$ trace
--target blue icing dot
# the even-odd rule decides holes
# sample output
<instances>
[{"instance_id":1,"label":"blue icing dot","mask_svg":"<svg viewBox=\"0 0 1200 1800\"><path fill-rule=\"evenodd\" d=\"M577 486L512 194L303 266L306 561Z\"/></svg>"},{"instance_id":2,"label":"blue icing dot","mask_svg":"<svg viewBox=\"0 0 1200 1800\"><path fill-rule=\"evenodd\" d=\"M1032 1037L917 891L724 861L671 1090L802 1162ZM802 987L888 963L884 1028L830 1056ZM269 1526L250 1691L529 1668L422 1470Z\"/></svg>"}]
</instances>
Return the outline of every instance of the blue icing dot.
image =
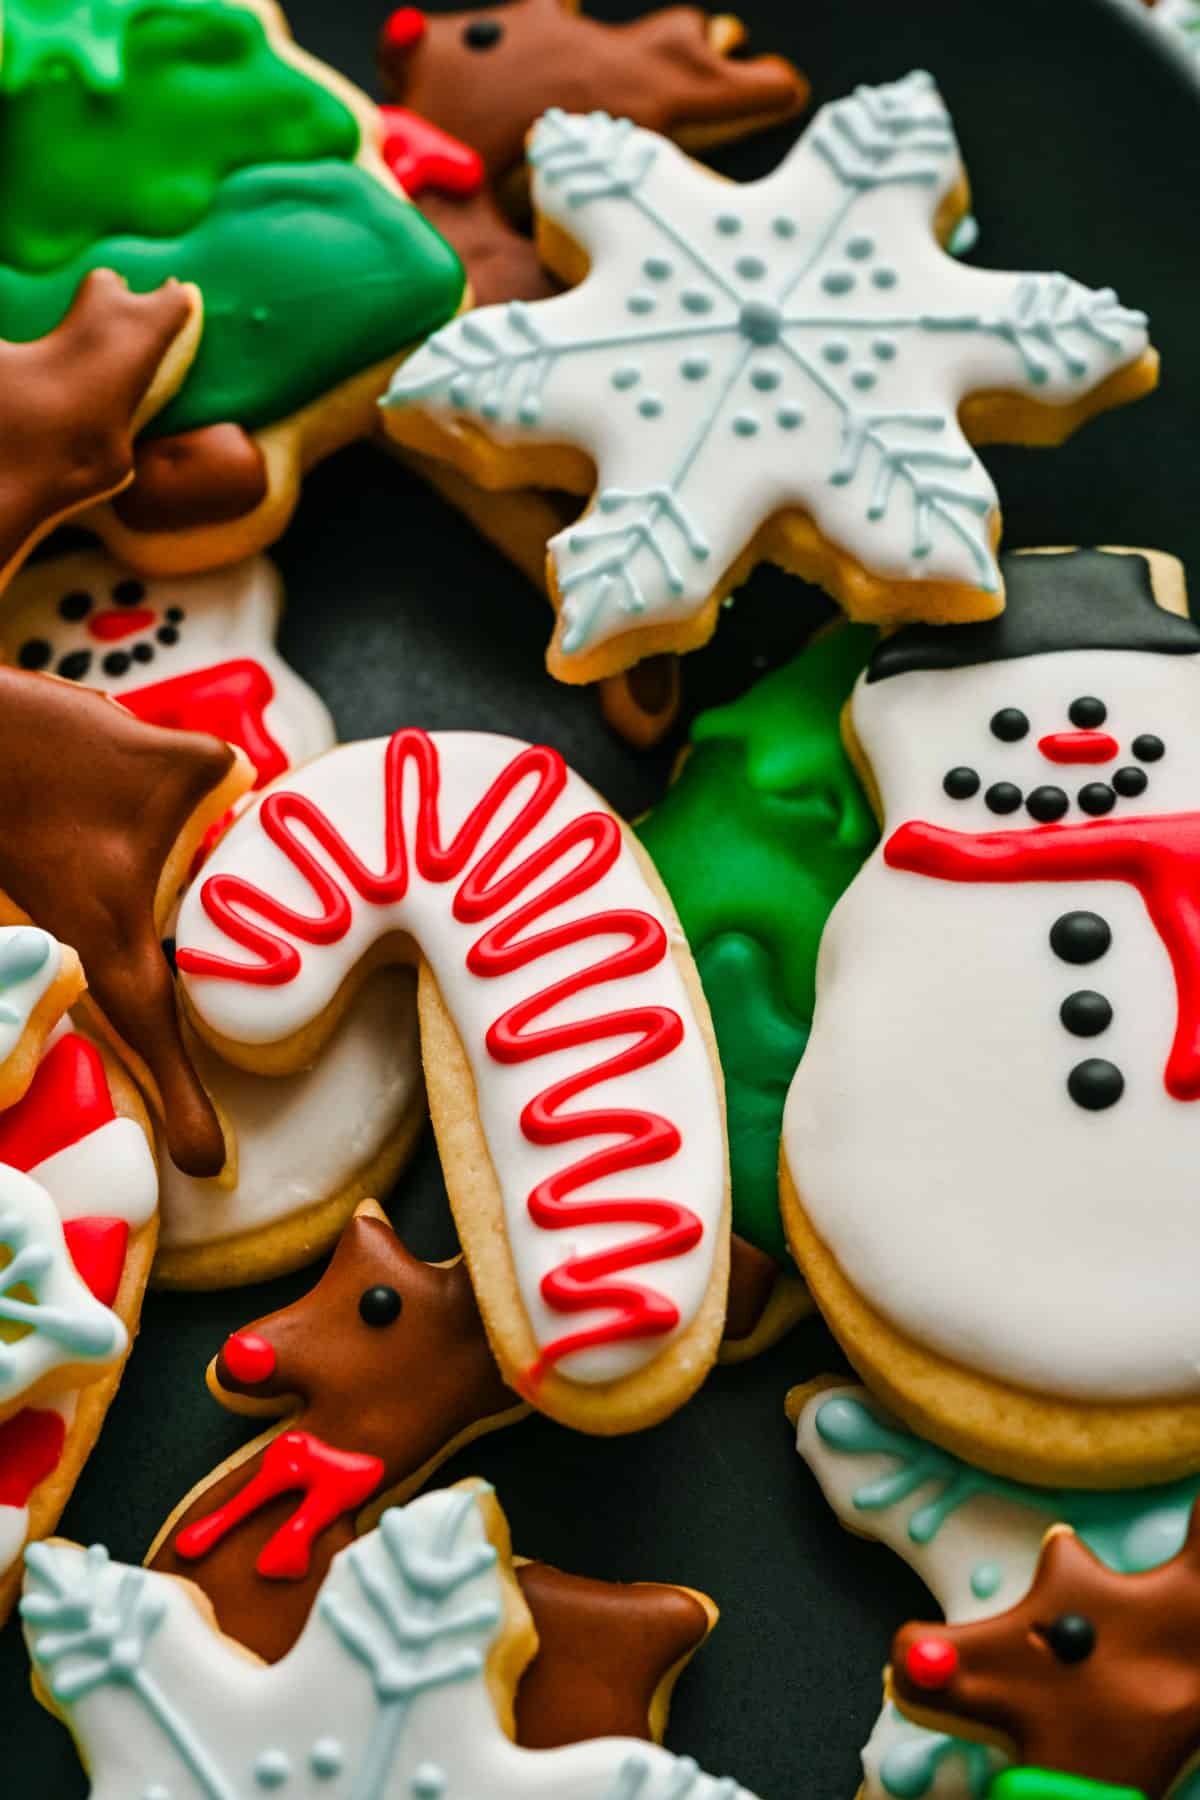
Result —
<instances>
[{"instance_id":1,"label":"blue icing dot","mask_svg":"<svg viewBox=\"0 0 1200 1800\"><path fill-rule=\"evenodd\" d=\"M430 1762L420 1764L410 1779L410 1791L414 1800L441 1800L448 1787L448 1778L445 1771L440 1765Z\"/></svg>"},{"instance_id":2,"label":"blue icing dot","mask_svg":"<svg viewBox=\"0 0 1200 1800\"><path fill-rule=\"evenodd\" d=\"M291 1771L290 1761L286 1753L279 1749L270 1749L263 1752L256 1761L254 1772L256 1784L262 1789L271 1790L281 1788L288 1781Z\"/></svg>"},{"instance_id":3,"label":"blue icing dot","mask_svg":"<svg viewBox=\"0 0 1200 1800\"><path fill-rule=\"evenodd\" d=\"M761 258L753 255L746 255L739 258L735 264L735 269L738 275L747 280L758 280L766 274L766 266Z\"/></svg>"},{"instance_id":4,"label":"blue icing dot","mask_svg":"<svg viewBox=\"0 0 1200 1800\"><path fill-rule=\"evenodd\" d=\"M640 378L640 370L634 365L621 365L614 370L610 378L612 386L619 391L624 391L635 385Z\"/></svg>"},{"instance_id":5,"label":"blue icing dot","mask_svg":"<svg viewBox=\"0 0 1200 1800\"><path fill-rule=\"evenodd\" d=\"M339 1774L344 1767L345 1755L341 1743L333 1737L322 1737L314 1742L309 1757L310 1768L315 1776L324 1779L331 1778Z\"/></svg>"},{"instance_id":6,"label":"blue icing dot","mask_svg":"<svg viewBox=\"0 0 1200 1800\"><path fill-rule=\"evenodd\" d=\"M694 314L705 314L711 311L713 303L711 296L702 290L694 289L685 289L681 295L681 302L685 310Z\"/></svg>"},{"instance_id":7,"label":"blue icing dot","mask_svg":"<svg viewBox=\"0 0 1200 1800\"><path fill-rule=\"evenodd\" d=\"M842 340L832 340L823 347L822 356L827 363L835 366L843 364L850 358L850 346Z\"/></svg>"},{"instance_id":8,"label":"blue icing dot","mask_svg":"<svg viewBox=\"0 0 1200 1800\"><path fill-rule=\"evenodd\" d=\"M457 407L463 407L469 404L472 384L470 378L464 375L457 375L450 382L448 392L452 404Z\"/></svg>"},{"instance_id":9,"label":"blue icing dot","mask_svg":"<svg viewBox=\"0 0 1200 1800\"><path fill-rule=\"evenodd\" d=\"M871 279L874 286L879 289L890 289L896 286L898 281L898 274L894 269L887 267L879 267L872 272Z\"/></svg>"},{"instance_id":10,"label":"blue icing dot","mask_svg":"<svg viewBox=\"0 0 1200 1800\"><path fill-rule=\"evenodd\" d=\"M746 412L739 412L734 417L732 423L734 434L743 437L749 437L755 435L759 428L759 421L754 414Z\"/></svg>"},{"instance_id":11,"label":"blue icing dot","mask_svg":"<svg viewBox=\"0 0 1200 1800\"><path fill-rule=\"evenodd\" d=\"M694 382L702 380L711 372L711 364L708 358L703 356L689 356L683 360L680 366L681 373L686 380Z\"/></svg>"},{"instance_id":12,"label":"blue icing dot","mask_svg":"<svg viewBox=\"0 0 1200 1800\"><path fill-rule=\"evenodd\" d=\"M657 281L667 280L673 273L673 266L667 259L656 256L652 256L645 259L643 263L643 271L648 277Z\"/></svg>"},{"instance_id":13,"label":"blue icing dot","mask_svg":"<svg viewBox=\"0 0 1200 1800\"><path fill-rule=\"evenodd\" d=\"M782 373L770 363L753 368L750 374L751 385L759 392L771 392L778 388L782 380Z\"/></svg>"},{"instance_id":14,"label":"blue icing dot","mask_svg":"<svg viewBox=\"0 0 1200 1800\"><path fill-rule=\"evenodd\" d=\"M638 411L640 415L648 419L659 417L663 410L663 401L659 395L648 393L638 402Z\"/></svg>"},{"instance_id":15,"label":"blue icing dot","mask_svg":"<svg viewBox=\"0 0 1200 1800\"><path fill-rule=\"evenodd\" d=\"M865 392L870 390L876 385L877 377L874 371L868 368L862 368L854 371L851 377L852 384L857 390Z\"/></svg>"},{"instance_id":16,"label":"blue icing dot","mask_svg":"<svg viewBox=\"0 0 1200 1800\"><path fill-rule=\"evenodd\" d=\"M821 287L830 295L838 296L846 294L853 290L856 284L856 277L849 270L831 270L822 277Z\"/></svg>"},{"instance_id":17,"label":"blue icing dot","mask_svg":"<svg viewBox=\"0 0 1200 1800\"><path fill-rule=\"evenodd\" d=\"M736 235L741 229L741 220L734 214L724 213L717 216L715 223L717 231L721 234L727 236Z\"/></svg>"},{"instance_id":18,"label":"blue icing dot","mask_svg":"<svg viewBox=\"0 0 1200 1800\"><path fill-rule=\"evenodd\" d=\"M787 240L794 237L797 229L793 219L781 215L772 221L771 228L774 234L781 239Z\"/></svg>"},{"instance_id":19,"label":"blue icing dot","mask_svg":"<svg viewBox=\"0 0 1200 1800\"><path fill-rule=\"evenodd\" d=\"M636 315L645 315L652 311L656 304L654 296L645 290L635 290L628 298L626 304L629 311Z\"/></svg>"},{"instance_id":20,"label":"blue icing dot","mask_svg":"<svg viewBox=\"0 0 1200 1800\"><path fill-rule=\"evenodd\" d=\"M873 355L881 362L891 362L897 355L897 346L893 340L886 338L879 338L874 340L871 347Z\"/></svg>"},{"instance_id":21,"label":"blue icing dot","mask_svg":"<svg viewBox=\"0 0 1200 1800\"><path fill-rule=\"evenodd\" d=\"M518 417L520 422L529 425L536 423L542 415L542 405L540 399L533 396L522 399L518 407Z\"/></svg>"},{"instance_id":22,"label":"blue icing dot","mask_svg":"<svg viewBox=\"0 0 1200 1800\"><path fill-rule=\"evenodd\" d=\"M801 409L794 405L781 405L776 414L776 421L780 428L787 431L793 430L804 424L804 415Z\"/></svg>"},{"instance_id":23,"label":"blue icing dot","mask_svg":"<svg viewBox=\"0 0 1200 1800\"><path fill-rule=\"evenodd\" d=\"M851 238L846 246L846 254L855 261L863 261L869 259L873 253L875 248L874 240L864 235Z\"/></svg>"},{"instance_id":24,"label":"blue icing dot","mask_svg":"<svg viewBox=\"0 0 1200 1800\"><path fill-rule=\"evenodd\" d=\"M994 1562L982 1562L973 1569L970 1580L971 1589L976 1598L982 1601L988 1600L998 1592L1002 1584L1003 1578L1002 1568Z\"/></svg>"}]
</instances>

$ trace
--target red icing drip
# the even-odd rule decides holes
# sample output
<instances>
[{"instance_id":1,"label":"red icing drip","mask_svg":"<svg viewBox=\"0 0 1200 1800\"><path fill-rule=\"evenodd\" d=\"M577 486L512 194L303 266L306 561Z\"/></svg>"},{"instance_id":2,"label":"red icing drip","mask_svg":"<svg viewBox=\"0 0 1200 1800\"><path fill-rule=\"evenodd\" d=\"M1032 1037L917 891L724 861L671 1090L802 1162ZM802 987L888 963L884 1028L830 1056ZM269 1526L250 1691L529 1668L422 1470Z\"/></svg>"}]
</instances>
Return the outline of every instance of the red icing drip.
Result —
<instances>
[{"instance_id":1,"label":"red icing drip","mask_svg":"<svg viewBox=\"0 0 1200 1800\"><path fill-rule=\"evenodd\" d=\"M0 1162L27 1173L40 1163L76 1143L115 1117L102 1059L96 1047L72 1032L59 1039L43 1057L28 1091L17 1104L0 1115Z\"/></svg>"},{"instance_id":2,"label":"red icing drip","mask_svg":"<svg viewBox=\"0 0 1200 1800\"><path fill-rule=\"evenodd\" d=\"M182 1530L174 1541L178 1554L188 1561L201 1559L239 1524L280 1495L299 1490L305 1497L299 1507L261 1550L255 1566L263 1578L301 1580L308 1572L314 1540L335 1520L362 1507L382 1480L385 1466L379 1457L340 1451L308 1432L291 1430L280 1435L265 1450L259 1470L239 1493L222 1507Z\"/></svg>"},{"instance_id":3,"label":"red icing drip","mask_svg":"<svg viewBox=\"0 0 1200 1800\"><path fill-rule=\"evenodd\" d=\"M1048 735L1039 740L1039 750L1050 761L1063 765L1100 764L1113 760L1119 753L1119 744L1110 734L1097 731L1076 730Z\"/></svg>"},{"instance_id":4,"label":"red icing drip","mask_svg":"<svg viewBox=\"0 0 1200 1800\"><path fill-rule=\"evenodd\" d=\"M0 1424L0 1504L24 1508L36 1486L54 1471L61 1457L66 1435L66 1424L56 1411L26 1408Z\"/></svg>"},{"instance_id":5,"label":"red icing drip","mask_svg":"<svg viewBox=\"0 0 1200 1800\"><path fill-rule=\"evenodd\" d=\"M384 132L382 154L391 173L401 188L414 199L429 189L451 197L469 197L478 193L483 185L485 173L482 160L476 151L409 109L396 106L382 106L381 111Z\"/></svg>"},{"instance_id":6,"label":"red icing drip","mask_svg":"<svg viewBox=\"0 0 1200 1800\"><path fill-rule=\"evenodd\" d=\"M420 8L406 6L398 9L390 15L384 26L384 41L389 49L404 51L412 47L424 37L427 27L426 17Z\"/></svg>"},{"instance_id":7,"label":"red icing drip","mask_svg":"<svg viewBox=\"0 0 1200 1800\"><path fill-rule=\"evenodd\" d=\"M276 1354L269 1342L257 1334L245 1332L231 1334L220 1352L220 1366L233 1380L246 1385L254 1385L270 1378L276 1367Z\"/></svg>"},{"instance_id":8,"label":"red icing drip","mask_svg":"<svg viewBox=\"0 0 1200 1800\"><path fill-rule=\"evenodd\" d=\"M107 610L94 615L89 621L87 628L90 635L98 641L108 643L117 642L150 628L155 624L156 616L151 610L142 608L131 609L124 608Z\"/></svg>"},{"instance_id":9,"label":"red icing drip","mask_svg":"<svg viewBox=\"0 0 1200 1800\"><path fill-rule=\"evenodd\" d=\"M163 727L212 734L246 751L257 771L256 787L265 785L288 768L288 759L267 728L264 712L275 696L274 684L264 667L250 659L236 659L123 693L117 697L126 708L143 721Z\"/></svg>"},{"instance_id":10,"label":"red icing drip","mask_svg":"<svg viewBox=\"0 0 1200 1800\"><path fill-rule=\"evenodd\" d=\"M298 950L263 926L274 924L307 944L330 945L344 938L353 918L347 894L309 847L315 842L365 902L379 906L400 900L408 889L409 865L402 813L404 769L412 761L420 783L414 861L424 879L442 883L466 873L452 900L453 917L463 923L479 923L507 907L570 851L582 850L568 871L479 937L466 956L470 972L483 979L505 975L561 948L616 936L627 942L510 1008L487 1031L487 1049L497 1062L516 1063L570 1048L632 1037L635 1042L538 1094L521 1113L521 1130L528 1141L544 1146L603 1136L615 1139L538 1185L527 1198L530 1216L541 1229L568 1231L592 1223L645 1225L646 1234L602 1252L570 1258L543 1279L542 1295L552 1309L567 1314L602 1308L616 1315L591 1328L562 1336L545 1347L526 1380L535 1385L552 1363L578 1350L669 1333L680 1320L675 1302L636 1282L618 1279L625 1271L688 1253L703 1237L703 1225L692 1211L664 1198L570 1200L573 1192L615 1172L651 1165L672 1157L682 1144L677 1125L658 1115L626 1108L599 1107L563 1116L560 1109L590 1088L658 1061L682 1042L683 1022L670 1007L647 1006L531 1030L536 1020L570 995L658 966L668 954L665 930L642 910L609 911L519 937L555 907L588 890L612 868L623 848L620 826L602 811L579 815L504 875L498 872L562 794L568 776L562 757L545 746L520 751L471 811L455 838L443 847L438 822L440 767L437 749L426 733L408 729L391 738L385 760L386 863L379 874L365 867L328 818L309 799L285 789L268 795L257 814L263 830L307 881L319 905L316 915L296 912L241 877L220 873L205 880L200 895L207 915L230 938L261 959L251 965L180 947L177 966L188 974L267 985L286 985L302 968ZM487 828L521 785L533 778L535 789L489 850L472 863Z\"/></svg>"},{"instance_id":11,"label":"red icing drip","mask_svg":"<svg viewBox=\"0 0 1200 1800\"><path fill-rule=\"evenodd\" d=\"M919 1639L910 1645L905 1660L905 1671L913 1685L924 1690L933 1691L943 1689L949 1684L957 1670L959 1659L954 1645L944 1638Z\"/></svg>"},{"instance_id":12,"label":"red icing drip","mask_svg":"<svg viewBox=\"0 0 1200 1800\"><path fill-rule=\"evenodd\" d=\"M107 1217L81 1217L64 1223L63 1230L66 1243L76 1269L95 1297L105 1306L112 1306L119 1288L129 1237L129 1225L124 1219Z\"/></svg>"},{"instance_id":13,"label":"red icing drip","mask_svg":"<svg viewBox=\"0 0 1200 1800\"><path fill-rule=\"evenodd\" d=\"M1200 814L1183 813L969 835L917 821L901 825L886 845L885 860L893 868L950 881L971 882L1120 880L1136 887L1172 962L1178 998L1177 1028L1165 1069L1165 1086L1174 1099L1200 1099Z\"/></svg>"}]
</instances>

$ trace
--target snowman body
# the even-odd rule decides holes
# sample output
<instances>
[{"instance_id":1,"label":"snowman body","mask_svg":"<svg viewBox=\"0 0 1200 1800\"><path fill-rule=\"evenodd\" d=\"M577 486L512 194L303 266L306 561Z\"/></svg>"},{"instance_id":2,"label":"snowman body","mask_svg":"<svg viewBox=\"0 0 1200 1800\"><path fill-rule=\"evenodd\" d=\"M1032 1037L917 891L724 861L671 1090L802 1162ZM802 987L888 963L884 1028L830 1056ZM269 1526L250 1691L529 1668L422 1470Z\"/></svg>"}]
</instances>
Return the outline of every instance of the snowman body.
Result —
<instances>
[{"instance_id":1,"label":"snowman body","mask_svg":"<svg viewBox=\"0 0 1200 1800\"><path fill-rule=\"evenodd\" d=\"M274 646L282 609L282 588L277 572L265 557L256 557L204 575L158 580L140 579L101 549L81 551L27 566L14 581L6 605L2 652L6 661L81 682L110 694L151 723L216 734L246 750L257 769L259 786L330 747L336 741L332 720L320 697L280 658Z\"/></svg>"},{"instance_id":2,"label":"snowman body","mask_svg":"<svg viewBox=\"0 0 1200 1800\"><path fill-rule=\"evenodd\" d=\"M1087 648L861 679L852 700L852 727L880 790L883 841L832 914L820 950L814 1030L787 1102L782 1148L807 1219L859 1294L898 1330L953 1362L1025 1389L1079 1401L1136 1401L1187 1396L1200 1390L1200 1207L1197 1194L1200 1098L1186 1096L1188 1059L1172 1056L1188 997L1179 988L1190 942L1200 969L1200 916L1190 919L1188 868L1200 908L1200 857L1190 863L1188 815L1200 815L1200 655ZM1138 884L1104 869L1121 861L1100 853L1115 827L1151 842L1173 838L1174 902L1154 914ZM1042 842L1024 877L998 879L977 859L997 833L1009 868L1024 868L1028 835ZM1063 847L1091 858L1086 876L1064 874L1043 852ZM1175 923L1174 960L1159 926L1169 911ZM1103 715L1102 730L1079 730L1071 719Z\"/></svg>"}]
</instances>

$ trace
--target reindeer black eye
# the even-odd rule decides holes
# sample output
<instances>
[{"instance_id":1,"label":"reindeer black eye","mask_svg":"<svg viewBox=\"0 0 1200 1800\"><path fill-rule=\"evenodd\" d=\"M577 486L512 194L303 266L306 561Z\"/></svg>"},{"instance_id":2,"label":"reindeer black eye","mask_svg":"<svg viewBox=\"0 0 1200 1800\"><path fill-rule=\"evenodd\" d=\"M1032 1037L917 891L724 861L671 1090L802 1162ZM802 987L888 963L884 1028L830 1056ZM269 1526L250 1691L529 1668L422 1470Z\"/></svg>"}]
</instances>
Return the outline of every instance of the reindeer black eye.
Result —
<instances>
[{"instance_id":1,"label":"reindeer black eye","mask_svg":"<svg viewBox=\"0 0 1200 1800\"><path fill-rule=\"evenodd\" d=\"M400 1314L402 1307L402 1297L396 1289L387 1285L375 1285L363 1291L360 1297L359 1312L363 1322L372 1327L383 1327L392 1324Z\"/></svg>"},{"instance_id":2,"label":"reindeer black eye","mask_svg":"<svg viewBox=\"0 0 1200 1800\"><path fill-rule=\"evenodd\" d=\"M1071 1665L1084 1661L1092 1654L1097 1639L1094 1624L1084 1614L1064 1613L1039 1630L1039 1634L1060 1662Z\"/></svg>"},{"instance_id":3,"label":"reindeer black eye","mask_svg":"<svg viewBox=\"0 0 1200 1800\"><path fill-rule=\"evenodd\" d=\"M466 47L472 50L486 50L494 47L503 39L504 29L499 21L492 19L479 19L469 22L463 29L462 38Z\"/></svg>"}]
</instances>

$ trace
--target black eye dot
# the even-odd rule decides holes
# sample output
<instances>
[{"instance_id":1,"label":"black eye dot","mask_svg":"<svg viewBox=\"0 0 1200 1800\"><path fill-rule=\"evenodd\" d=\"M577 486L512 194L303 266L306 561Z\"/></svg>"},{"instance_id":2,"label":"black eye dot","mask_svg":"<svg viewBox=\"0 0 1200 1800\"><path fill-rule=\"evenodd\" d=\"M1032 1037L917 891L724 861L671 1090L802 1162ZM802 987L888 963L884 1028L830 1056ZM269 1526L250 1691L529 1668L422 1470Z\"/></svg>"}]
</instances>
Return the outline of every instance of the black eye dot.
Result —
<instances>
[{"instance_id":1,"label":"black eye dot","mask_svg":"<svg viewBox=\"0 0 1200 1800\"><path fill-rule=\"evenodd\" d=\"M152 644L143 642L135 644L130 654L135 662L143 664L153 661L154 651Z\"/></svg>"},{"instance_id":2,"label":"black eye dot","mask_svg":"<svg viewBox=\"0 0 1200 1800\"><path fill-rule=\"evenodd\" d=\"M402 1297L394 1287L380 1284L364 1290L359 1301L359 1312L363 1322L372 1327L383 1327L392 1324L400 1314L402 1307Z\"/></svg>"},{"instance_id":3,"label":"black eye dot","mask_svg":"<svg viewBox=\"0 0 1200 1800\"><path fill-rule=\"evenodd\" d=\"M58 610L60 617L66 622L73 623L78 622L85 618L91 610L93 602L90 593L84 590L74 590L63 596L59 603Z\"/></svg>"},{"instance_id":4,"label":"black eye dot","mask_svg":"<svg viewBox=\"0 0 1200 1800\"><path fill-rule=\"evenodd\" d=\"M109 652L104 658L102 664L103 671L110 676L117 677L124 675L130 667L130 657L127 652L119 651Z\"/></svg>"},{"instance_id":5,"label":"black eye dot","mask_svg":"<svg viewBox=\"0 0 1200 1800\"><path fill-rule=\"evenodd\" d=\"M994 714L990 722L990 730L995 737L1004 742L1015 742L1025 737L1029 730L1029 721L1027 716L1018 708L1004 708Z\"/></svg>"},{"instance_id":6,"label":"black eye dot","mask_svg":"<svg viewBox=\"0 0 1200 1800\"><path fill-rule=\"evenodd\" d=\"M1067 812L1069 804L1068 796L1063 789L1052 785L1038 786L1030 793L1026 802L1027 809L1032 817L1039 822L1046 823L1058 820Z\"/></svg>"},{"instance_id":7,"label":"black eye dot","mask_svg":"<svg viewBox=\"0 0 1200 1800\"><path fill-rule=\"evenodd\" d=\"M20 648L17 659L20 667L35 671L44 669L52 658L52 646L47 640L35 638L26 641Z\"/></svg>"},{"instance_id":8,"label":"black eye dot","mask_svg":"<svg viewBox=\"0 0 1200 1800\"><path fill-rule=\"evenodd\" d=\"M155 635L158 641L165 646L171 646L177 643L179 638L178 630L174 626L165 625L158 628Z\"/></svg>"},{"instance_id":9,"label":"black eye dot","mask_svg":"<svg viewBox=\"0 0 1200 1800\"><path fill-rule=\"evenodd\" d=\"M165 617L168 622L174 624L179 624L184 620L185 616L184 609L178 606L172 606L166 610Z\"/></svg>"},{"instance_id":10,"label":"black eye dot","mask_svg":"<svg viewBox=\"0 0 1200 1800\"><path fill-rule=\"evenodd\" d=\"M1011 783L1001 782L990 785L985 794L985 803L992 812L999 814L1008 814L1017 810L1022 804L1023 796L1020 788Z\"/></svg>"},{"instance_id":11,"label":"black eye dot","mask_svg":"<svg viewBox=\"0 0 1200 1800\"><path fill-rule=\"evenodd\" d=\"M1071 723L1079 729L1095 730L1104 724L1107 718L1107 707L1100 699L1090 696L1082 696L1071 703L1068 715Z\"/></svg>"},{"instance_id":12,"label":"black eye dot","mask_svg":"<svg viewBox=\"0 0 1200 1800\"><path fill-rule=\"evenodd\" d=\"M977 793L980 787L980 777L974 769L964 766L953 768L948 771L943 780L943 789L950 798L958 800L969 799Z\"/></svg>"},{"instance_id":13,"label":"black eye dot","mask_svg":"<svg viewBox=\"0 0 1200 1800\"><path fill-rule=\"evenodd\" d=\"M1104 782L1088 783L1080 789L1077 796L1078 804L1083 812L1092 816L1101 816L1111 811L1115 803L1116 795L1114 789Z\"/></svg>"},{"instance_id":14,"label":"black eye dot","mask_svg":"<svg viewBox=\"0 0 1200 1800\"><path fill-rule=\"evenodd\" d=\"M1141 762L1155 762L1161 759L1165 751L1164 741L1155 734L1141 734L1134 739L1131 746L1134 756Z\"/></svg>"},{"instance_id":15,"label":"black eye dot","mask_svg":"<svg viewBox=\"0 0 1200 1800\"><path fill-rule=\"evenodd\" d=\"M1112 778L1112 785L1118 794L1127 798L1139 796L1147 789L1148 778L1144 770L1132 767L1118 769Z\"/></svg>"},{"instance_id":16,"label":"black eye dot","mask_svg":"<svg viewBox=\"0 0 1200 1800\"><path fill-rule=\"evenodd\" d=\"M1091 1655L1096 1645L1096 1631L1092 1621L1082 1614L1064 1612L1047 1625L1041 1628L1039 1633L1058 1660L1065 1664L1077 1664Z\"/></svg>"},{"instance_id":17,"label":"black eye dot","mask_svg":"<svg viewBox=\"0 0 1200 1800\"><path fill-rule=\"evenodd\" d=\"M60 659L56 672L66 680L82 680L88 673L92 660L91 653L85 649L69 653Z\"/></svg>"},{"instance_id":18,"label":"black eye dot","mask_svg":"<svg viewBox=\"0 0 1200 1800\"><path fill-rule=\"evenodd\" d=\"M112 590L112 598L115 604L122 607L132 607L140 604L145 597L145 586L135 578L126 578L115 584Z\"/></svg>"},{"instance_id":19,"label":"black eye dot","mask_svg":"<svg viewBox=\"0 0 1200 1800\"><path fill-rule=\"evenodd\" d=\"M504 34L503 27L499 21L492 19L478 19L470 22L463 28L462 39L465 46L472 50L486 50L492 48L501 41Z\"/></svg>"}]
</instances>

